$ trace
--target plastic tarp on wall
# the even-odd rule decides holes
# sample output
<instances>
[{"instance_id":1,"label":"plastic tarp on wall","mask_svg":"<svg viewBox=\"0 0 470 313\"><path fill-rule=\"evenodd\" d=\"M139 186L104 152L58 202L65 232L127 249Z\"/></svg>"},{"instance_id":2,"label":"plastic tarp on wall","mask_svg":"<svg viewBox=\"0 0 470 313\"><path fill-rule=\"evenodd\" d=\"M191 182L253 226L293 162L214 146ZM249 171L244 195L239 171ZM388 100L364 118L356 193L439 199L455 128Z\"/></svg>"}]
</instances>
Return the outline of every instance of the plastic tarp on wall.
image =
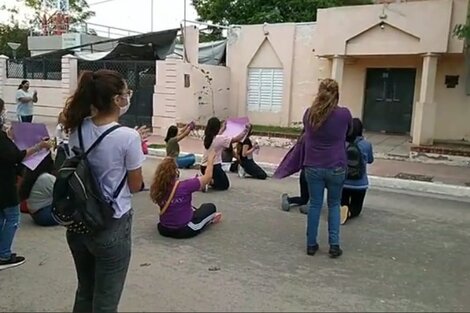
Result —
<instances>
[{"instance_id":1,"label":"plastic tarp on wall","mask_svg":"<svg viewBox=\"0 0 470 313\"><path fill-rule=\"evenodd\" d=\"M225 62L225 58L226 46L227 40L221 40L223 41L218 41L203 43L199 44L199 64L219 65ZM180 44L175 45L173 54L183 57L183 46L184 45Z\"/></svg>"}]
</instances>

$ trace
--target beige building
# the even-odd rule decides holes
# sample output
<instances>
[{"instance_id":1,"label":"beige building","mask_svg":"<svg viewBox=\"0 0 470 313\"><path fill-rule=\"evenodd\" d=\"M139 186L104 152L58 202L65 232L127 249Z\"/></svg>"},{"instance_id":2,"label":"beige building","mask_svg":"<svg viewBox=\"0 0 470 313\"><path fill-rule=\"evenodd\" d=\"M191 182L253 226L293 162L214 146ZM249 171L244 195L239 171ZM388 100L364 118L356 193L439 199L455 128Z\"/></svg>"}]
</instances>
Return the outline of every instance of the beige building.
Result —
<instances>
[{"instance_id":1,"label":"beige building","mask_svg":"<svg viewBox=\"0 0 470 313\"><path fill-rule=\"evenodd\" d=\"M301 120L303 112L311 103L321 78L331 77L337 80L341 87L341 103L350 108L354 116L362 118L368 130L411 134L414 144L432 144L434 139L449 140L470 140L470 98L465 91L466 77L464 61L464 42L454 37L452 32L456 24L465 23L468 2L461 0L434 0L323 9L318 11L317 23L306 24L287 24L242 26L232 28L229 37L227 66L231 69L231 104L237 115L248 115L254 124L289 126Z\"/></svg>"}]
</instances>

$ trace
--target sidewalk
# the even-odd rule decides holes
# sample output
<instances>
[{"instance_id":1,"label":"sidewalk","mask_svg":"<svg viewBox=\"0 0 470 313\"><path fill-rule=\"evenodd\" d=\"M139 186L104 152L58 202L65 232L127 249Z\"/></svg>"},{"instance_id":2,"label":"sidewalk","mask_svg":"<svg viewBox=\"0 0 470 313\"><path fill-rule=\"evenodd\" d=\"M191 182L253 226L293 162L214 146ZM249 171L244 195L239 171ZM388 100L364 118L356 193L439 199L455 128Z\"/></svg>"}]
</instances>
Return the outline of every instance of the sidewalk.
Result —
<instances>
[{"instance_id":1,"label":"sidewalk","mask_svg":"<svg viewBox=\"0 0 470 313\"><path fill-rule=\"evenodd\" d=\"M377 158L373 164L369 166L368 171L369 175L390 178L399 178L461 186L470 186L470 167L462 167L434 164L428 164L415 162L380 159ZM280 148L270 147L263 146L260 150L259 154L254 156L258 163L267 163L275 165L279 164L282 159L288 150ZM186 153L203 154L203 145L201 140L194 138L186 138L180 142L181 152ZM148 139L150 144L163 144L164 137L157 136L152 136Z\"/></svg>"}]
</instances>

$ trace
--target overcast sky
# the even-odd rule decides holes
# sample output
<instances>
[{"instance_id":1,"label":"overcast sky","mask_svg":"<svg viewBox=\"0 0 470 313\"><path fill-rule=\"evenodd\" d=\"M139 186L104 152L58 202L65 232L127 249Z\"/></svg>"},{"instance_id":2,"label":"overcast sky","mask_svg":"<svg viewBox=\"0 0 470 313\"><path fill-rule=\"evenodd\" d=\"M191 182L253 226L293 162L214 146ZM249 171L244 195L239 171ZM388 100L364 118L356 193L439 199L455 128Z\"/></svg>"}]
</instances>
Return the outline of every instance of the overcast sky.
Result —
<instances>
[{"instance_id":1,"label":"overcast sky","mask_svg":"<svg viewBox=\"0 0 470 313\"><path fill-rule=\"evenodd\" d=\"M89 22L141 32L146 32L151 30L151 0L105 0L88 0L89 5L96 14ZM184 0L154 0L154 30L160 30L178 27L184 16ZM191 4L191 0L187 0L187 20L195 20L197 15ZM1 4L5 3L9 6L14 5L18 5L16 0L1 0ZM0 19L3 23L7 17L4 13L0 12ZM25 9L20 7L21 13L26 13Z\"/></svg>"}]
</instances>

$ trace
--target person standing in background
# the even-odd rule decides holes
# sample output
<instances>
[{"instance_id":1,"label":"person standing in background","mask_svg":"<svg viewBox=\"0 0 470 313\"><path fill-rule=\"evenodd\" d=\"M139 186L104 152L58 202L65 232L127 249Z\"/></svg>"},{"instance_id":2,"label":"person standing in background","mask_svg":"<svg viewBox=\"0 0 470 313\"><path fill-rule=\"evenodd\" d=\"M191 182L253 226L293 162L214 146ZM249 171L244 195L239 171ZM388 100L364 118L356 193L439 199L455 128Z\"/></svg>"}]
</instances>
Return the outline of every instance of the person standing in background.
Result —
<instances>
[{"instance_id":1,"label":"person standing in background","mask_svg":"<svg viewBox=\"0 0 470 313\"><path fill-rule=\"evenodd\" d=\"M23 80L19 86L16 95L17 113L19 122L24 122L31 123L33 119L33 103L38 103L37 91L31 92L29 90L30 86L29 81Z\"/></svg>"}]
</instances>

